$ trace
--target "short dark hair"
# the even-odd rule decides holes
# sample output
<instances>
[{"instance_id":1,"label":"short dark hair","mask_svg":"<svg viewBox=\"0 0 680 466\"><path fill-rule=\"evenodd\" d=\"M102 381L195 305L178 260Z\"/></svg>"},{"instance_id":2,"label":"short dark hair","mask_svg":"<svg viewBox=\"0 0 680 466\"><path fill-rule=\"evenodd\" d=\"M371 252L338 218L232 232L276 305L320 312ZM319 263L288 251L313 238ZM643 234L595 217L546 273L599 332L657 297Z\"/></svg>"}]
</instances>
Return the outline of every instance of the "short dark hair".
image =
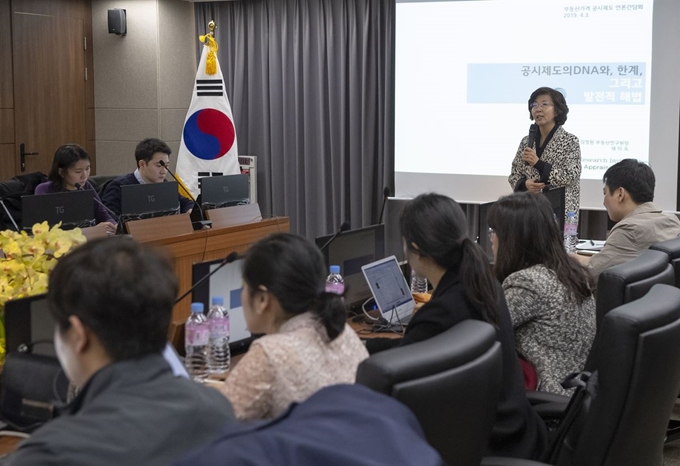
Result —
<instances>
[{"instance_id":1,"label":"short dark hair","mask_svg":"<svg viewBox=\"0 0 680 466\"><path fill-rule=\"evenodd\" d=\"M495 232L498 242L498 247L494 269L498 279L502 282L512 273L537 265L543 265L554 272L559 280L580 305L591 296L594 285L591 275L576 261L568 257L564 249L563 236L559 229L549 200L544 196L533 193L523 192L502 197L492 205L488 217L488 224Z\"/></svg>"},{"instance_id":2,"label":"short dark hair","mask_svg":"<svg viewBox=\"0 0 680 466\"><path fill-rule=\"evenodd\" d=\"M323 325L330 340L335 339L344 329L346 318L346 311L341 295L325 292L325 282L327 271L322 254L317 247L304 237L286 233L276 233L256 242L246 253L243 268L243 280L249 285L251 297L258 293L258 286L263 286L277 298L284 312L293 316L312 310Z\"/></svg>"},{"instance_id":3,"label":"short dark hair","mask_svg":"<svg viewBox=\"0 0 680 466\"><path fill-rule=\"evenodd\" d=\"M109 356L116 362L161 352L167 341L167 333L178 288L176 277L168 260L150 248L125 237L114 237L89 241L60 259L49 277L48 296L49 309L60 331L65 331L70 327L69 316L77 316L96 336Z\"/></svg>"},{"instance_id":4,"label":"short dark hair","mask_svg":"<svg viewBox=\"0 0 680 466\"><path fill-rule=\"evenodd\" d=\"M528 107L530 116L530 120L534 120L531 110L531 106L539 96L545 95L549 95L554 104L555 122L558 125L563 125L567 120L567 114L570 112L564 96L560 91L547 87L542 87L535 90L531 95L528 101Z\"/></svg>"},{"instance_id":5,"label":"short dark hair","mask_svg":"<svg viewBox=\"0 0 680 466\"><path fill-rule=\"evenodd\" d=\"M646 202L652 202L654 198L655 182L655 176L651 168L646 164L635 159L624 159L608 168L603 177L603 182L608 189L610 194L620 187L624 188L629 194L632 200L637 204L642 204Z\"/></svg>"},{"instance_id":6,"label":"short dark hair","mask_svg":"<svg viewBox=\"0 0 680 466\"><path fill-rule=\"evenodd\" d=\"M498 287L487 258L482 249L467 236L467 224L465 215L458 203L449 197L433 193L418 195L405 206L400 217L400 229L407 248L417 255L430 258L443 269L460 268L460 278L465 290L465 296L472 307L478 312L481 319L496 324L498 320Z\"/></svg>"},{"instance_id":7,"label":"short dark hair","mask_svg":"<svg viewBox=\"0 0 680 466\"><path fill-rule=\"evenodd\" d=\"M48 175L48 179L56 190L60 190L63 185L63 178L59 170L67 170L74 166L79 160L86 160L91 161L89 154L80 145L71 143L72 144L64 144L57 149L54 155L52 165Z\"/></svg>"},{"instance_id":8,"label":"short dark hair","mask_svg":"<svg viewBox=\"0 0 680 466\"><path fill-rule=\"evenodd\" d=\"M172 152L168 145L162 140L155 138L146 138L138 143L135 150L135 156L138 167L141 160L147 161L147 163L151 161L155 153L161 152L171 156Z\"/></svg>"}]
</instances>

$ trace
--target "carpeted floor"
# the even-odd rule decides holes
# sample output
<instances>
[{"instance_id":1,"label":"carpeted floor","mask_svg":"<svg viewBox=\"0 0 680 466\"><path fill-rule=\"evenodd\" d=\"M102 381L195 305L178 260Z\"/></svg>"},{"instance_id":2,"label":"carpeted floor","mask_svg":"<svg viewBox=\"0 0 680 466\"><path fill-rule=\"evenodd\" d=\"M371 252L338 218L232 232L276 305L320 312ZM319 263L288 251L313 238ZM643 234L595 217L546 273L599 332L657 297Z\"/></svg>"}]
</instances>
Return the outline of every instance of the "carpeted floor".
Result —
<instances>
[{"instance_id":1,"label":"carpeted floor","mask_svg":"<svg viewBox=\"0 0 680 466\"><path fill-rule=\"evenodd\" d=\"M680 466L680 439L673 442L665 445L664 450L664 457L663 466ZM675 407L672 415L672 419L680 419L680 402L676 401Z\"/></svg>"}]
</instances>

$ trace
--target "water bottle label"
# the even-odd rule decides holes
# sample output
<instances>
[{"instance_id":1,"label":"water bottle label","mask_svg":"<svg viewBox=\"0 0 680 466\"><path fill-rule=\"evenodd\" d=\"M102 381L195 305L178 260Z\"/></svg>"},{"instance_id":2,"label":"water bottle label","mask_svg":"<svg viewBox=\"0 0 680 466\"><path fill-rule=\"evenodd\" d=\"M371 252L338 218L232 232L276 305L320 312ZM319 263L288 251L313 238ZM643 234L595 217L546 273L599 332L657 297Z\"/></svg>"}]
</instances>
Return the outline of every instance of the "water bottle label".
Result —
<instances>
[{"instance_id":1,"label":"water bottle label","mask_svg":"<svg viewBox=\"0 0 680 466\"><path fill-rule=\"evenodd\" d=\"M565 224L565 236L575 236L577 235L578 227L576 224Z\"/></svg>"},{"instance_id":2,"label":"water bottle label","mask_svg":"<svg viewBox=\"0 0 680 466\"><path fill-rule=\"evenodd\" d=\"M185 328L185 339L186 345L194 346L207 345L209 340L210 334L210 329L205 325L187 324Z\"/></svg>"},{"instance_id":3,"label":"water bottle label","mask_svg":"<svg viewBox=\"0 0 680 466\"><path fill-rule=\"evenodd\" d=\"M344 293L344 288L345 290L344 284L340 283L327 283L325 289L326 292L341 295Z\"/></svg>"},{"instance_id":4,"label":"water bottle label","mask_svg":"<svg viewBox=\"0 0 680 466\"><path fill-rule=\"evenodd\" d=\"M210 320L210 334L211 338L227 338L229 334L229 320L222 318L216 318Z\"/></svg>"}]
</instances>

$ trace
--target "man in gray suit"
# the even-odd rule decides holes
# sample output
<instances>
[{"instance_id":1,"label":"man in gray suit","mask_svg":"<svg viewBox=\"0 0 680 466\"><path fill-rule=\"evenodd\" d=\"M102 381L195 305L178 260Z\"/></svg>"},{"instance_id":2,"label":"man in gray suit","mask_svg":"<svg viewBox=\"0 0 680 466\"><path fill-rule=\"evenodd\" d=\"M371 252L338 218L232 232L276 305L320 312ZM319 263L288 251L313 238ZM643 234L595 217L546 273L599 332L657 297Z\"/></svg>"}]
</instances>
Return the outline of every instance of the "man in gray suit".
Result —
<instances>
[{"instance_id":1,"label":"man in gray suit","mask_svg":"<svg viewBox=\"0 0 680 466\"><path fill-rule=\"evenodd\" d=\"M655 177L651 168L646 164L633 159L625 159L609 167L603 178L604 205L611 220L618 223L611 229L603 249L597 254L591 257L576 255L580 262L586 264L596 278L605 269L628 261L637 257L640 252L655 243L675 238L680 234L680 220L673 214L663 212L652 203L654 197Z\"/></svg>"}]
</instances>

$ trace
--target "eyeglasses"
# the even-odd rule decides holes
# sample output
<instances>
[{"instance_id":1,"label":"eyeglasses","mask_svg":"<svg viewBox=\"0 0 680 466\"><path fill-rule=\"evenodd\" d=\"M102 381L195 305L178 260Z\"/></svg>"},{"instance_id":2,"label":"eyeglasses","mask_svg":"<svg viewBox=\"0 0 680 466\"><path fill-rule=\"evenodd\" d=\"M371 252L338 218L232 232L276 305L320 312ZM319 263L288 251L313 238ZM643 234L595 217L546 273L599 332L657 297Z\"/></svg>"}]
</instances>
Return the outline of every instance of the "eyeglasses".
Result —
<instances>
[{"instance_id":1,"label":"eyeglasses","mask_svg":"<svg viewBox=\"0 0 680 466\"><path fill-rule=\"evenodd\" d=\"M531 109L534 109L540 106L542 109L546 109L550 107L554 106L554 104L549 102L543 102L539 104L538 102L533 102L530 106Z\"/></svg>"}]
</instances>

